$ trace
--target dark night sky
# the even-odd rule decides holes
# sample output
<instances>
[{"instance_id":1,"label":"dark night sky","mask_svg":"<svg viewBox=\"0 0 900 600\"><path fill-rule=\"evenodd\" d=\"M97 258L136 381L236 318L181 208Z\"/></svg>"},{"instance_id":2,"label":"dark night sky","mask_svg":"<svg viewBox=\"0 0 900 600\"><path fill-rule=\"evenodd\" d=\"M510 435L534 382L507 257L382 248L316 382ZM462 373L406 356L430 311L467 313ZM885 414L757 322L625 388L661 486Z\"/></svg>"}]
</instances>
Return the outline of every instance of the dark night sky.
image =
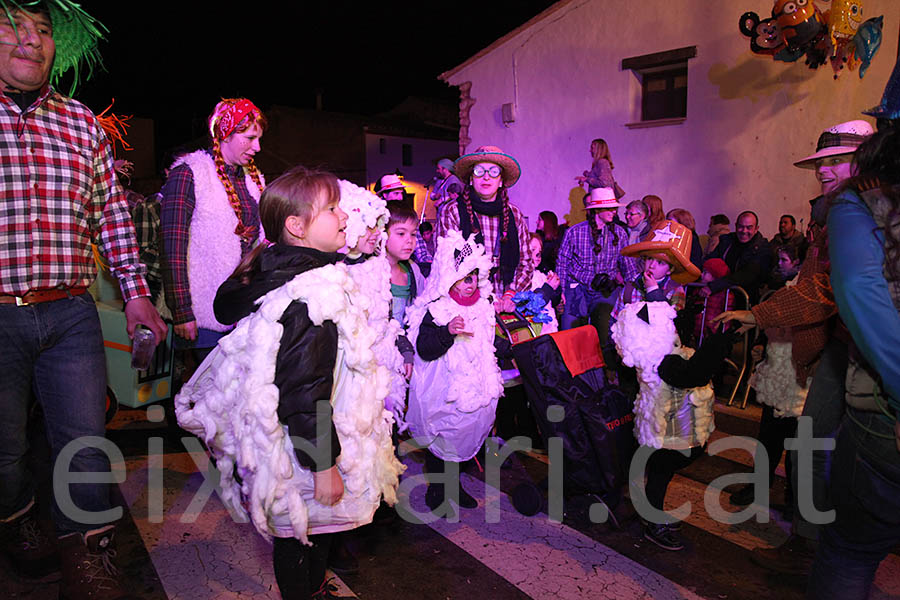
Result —
<instances>
[{"instance_id":1,"label":"dark night sky","mask_svg":"<svg viewBox=\"0 0 900 600\"><path fill-rule=\"evenodd\" d=\"M485 2L249 2L238 4L184 0L177 2L84 4L110 31L101 48L106 70L82 85L75 95L98 113L115 97L115 113L155 118L158 153L192 138L191 121L202 122L220 97L248 96L264 110L274 104L314 108L316 88L323 90L324 110L370 114L388 110L411 94L457 101L457 91L436 79L439 74L455 66L554 3L549 0L489 0Z\"/></svg>"}]
</instances>

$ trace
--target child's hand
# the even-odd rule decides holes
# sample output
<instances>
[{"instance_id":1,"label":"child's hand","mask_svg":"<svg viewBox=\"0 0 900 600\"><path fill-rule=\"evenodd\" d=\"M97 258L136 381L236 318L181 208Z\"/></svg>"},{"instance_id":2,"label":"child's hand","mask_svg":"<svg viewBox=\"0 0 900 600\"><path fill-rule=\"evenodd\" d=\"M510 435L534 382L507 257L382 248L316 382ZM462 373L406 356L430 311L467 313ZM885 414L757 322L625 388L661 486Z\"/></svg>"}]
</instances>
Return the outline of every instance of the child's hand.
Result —
<instances>
[{"instance_id":1,"label":"child's hand","mask_svg":"<svg viewBox=\"0 0 900 600\"><path fill-rule=\"evenodd\" d=\"M756 363L761 362L763 358L763 345L755 345L751 350L751 354L752 360Z\"/></svg>"},{"instance_id":2,"label":"child's hand","mask_svg":"<svg viewBox=\"0 0 900 600\"><path fill-rule=\"evenodd\" d=\"M329 469L314 473L314 499L321 504L328 506L334 505L340 501L344 493L344 486L339 472L337 466L334 466Z\"/></svg>"},{"instance_id":3,"label":"child's hand","mask_svg":"<svg viewBox=\"0 0 900 600\"><path fill-rule=\"evenodd\" d=\"M657 282L654 278L649 271L644 271L642 275L645 288L647 291L651 291L659 287Z\"/></svg>"},{"instance_id":4,"label":"child's hand","mask_svg":"<svg viewBox=\"0 0 900 600\"><path fill-rule=\"evenodd\" d=\"M549 271L546 279L548 284L554 289L558 289L560 284L560 280L558 276L554 271Z\"/></svg>"},{"instance_id":5,"label":"child's hand","mask_svg":"<svg viewBox=\"0 0 900 600\"><path fill-rule=\"evenodd\" d=\"M465 331L465 321L461 316L457 315L448 324L448 328L451 334L456 335L460 334L472 336L471 332Z\"/></svg>"},{"instance_id":6,"label":"child's hand","mask_svg":"<svg viewBox=\"0 0 900 600\"><path fill-rule=\"evenodd\" d=\"M516 306L513 300L511 295L506 295L506 294L494 303L495 311L499 313L512 313L516 311Z\"/></svg>"}]
</instances>

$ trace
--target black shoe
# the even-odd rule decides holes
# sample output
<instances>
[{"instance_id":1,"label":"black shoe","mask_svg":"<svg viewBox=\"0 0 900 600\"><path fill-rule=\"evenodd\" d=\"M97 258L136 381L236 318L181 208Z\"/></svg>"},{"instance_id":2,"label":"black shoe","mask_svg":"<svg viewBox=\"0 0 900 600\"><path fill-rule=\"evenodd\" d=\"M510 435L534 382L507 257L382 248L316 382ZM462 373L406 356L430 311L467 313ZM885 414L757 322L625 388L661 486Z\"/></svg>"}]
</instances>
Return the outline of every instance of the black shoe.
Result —
<instances>
[{"instance_id":1,"label":"black shoe","mask_svg":"<svg viewBox=\"0 0 900 600\"><path fill-rule=\"evenodd\" d=\"M315 592L311 595L311 600L329 600L343 598L350 598L346 596L340 596L335 593L339 590L338 586L333 583L333 577L325 580L319 590Z\"/></svg>"},{"instance_id":2,"label":"black shoe","mask_svg":"<svg viewBox=\"0 0 900 600\"><path fill-rule=\"evenodd\" d=\"M16 518L5 522L0 522L0 550L8 556L16 572L25 577L32 578L40 578L60 570L60 558L56 546L43 530L37 518L37 510L33 501Z\"/></svg>"},{"instance_id":3,"label":"black shoe","mask_svg":"<svg viewBox=\"0 0 900 600\"><path fill-rule=\"evenodd\" d=\"M428 485L425 496L425 502L429 509L433 512L444 502L444 488L443 484L432 483Z\"/></svg>"},{"instance_id":4,"label":"black shoe","mask_svg":"<svg viewBox=\"0 0 900 600\"><path fill-rule=\"evenodd\" d=\"M457 487L459 493L458 504L461 508L472 509L478 507L477 500L468 493L463 487L461 483Z\"/></svg>"},{"instance_id":5,"label":"black shoe","mask_svg":"<svg viewBox=\"0 0 900 600\"><path fill-rule=\"evenodd\" d=\"M729 500L732 505L739 506L747 506L753 503L754 499L754 493L755 489L752 484L747 484L731 494L730 493Z\"/></svg>"},{"instance_id":6,"label":"black shoe","mask_svg":"<svg viewBox=\"0 0 900 600\"><path fill-rule=\"evenodd\" d=\"M678 551L683 549L684 545L679 538L667 525L650 523L644 529L644 538L664 549L672 551Z\"/></svg>"},{"instance_id":7,"label":"black shoe","mask_svg":"<svg viewBox=\"0 0 900 600\"><path fill-rule=\"evenodd\" d=\"M359 571L359 561L350 550L343 536L339 536L330 549L327 566L331 571L340 576L352 575Z\"/></svg>"}]
</instances>

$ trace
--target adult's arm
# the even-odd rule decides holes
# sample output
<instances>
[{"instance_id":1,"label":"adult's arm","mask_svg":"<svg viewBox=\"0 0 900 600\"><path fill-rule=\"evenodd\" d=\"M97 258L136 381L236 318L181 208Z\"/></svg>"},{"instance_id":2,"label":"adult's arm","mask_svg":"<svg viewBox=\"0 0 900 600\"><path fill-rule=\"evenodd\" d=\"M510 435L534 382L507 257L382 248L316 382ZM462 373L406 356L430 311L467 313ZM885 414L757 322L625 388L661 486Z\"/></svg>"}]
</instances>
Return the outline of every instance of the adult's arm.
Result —
<instances>
[{"instance_id":1,"label":"adult's arm","mask_svg":"<svg viewBox=\"0 0 900 600\"><path fill-rule=\"evenodd\" d=\"M294 450L300 464L314 472L324 471L332 467L340 454L341 448L332 419L331 397L333 382L333 373L338 342L337 329L333 322L327 321L320 326L314 325L309 318L306 305L296 301L288 307L282 319L284 329L276 362L281 368L276 369L274 382L279 391L278 417L288 428L289 434L310 443L302 443Z\"/></svg>"},{"instance_id":2,"label":"adult's arm","mask_svg":"<svg viewBox=\"0 0 900 600\"><path fill-rule=\"evenodd\" d=\"M814 246L809 249L807 257L803 264L796 285L780 288L767 300L750 308L759 328L808 326L823 322L837 314L837 307L835 303L824 249Z\"/></svg>"},{"instance_id":3,"label":"adult's arm","mask_svg":"<svg viewBox=\"0 0 900 600\"><path fill-rule=\"evenodd\" d=\"M165 256L164 277L167 303L172 311L174 324L178 325L195 320L192 310L192 304L188 274L188 249L190 225L195 204L193 174L188 165L182 164L171 171L162 191L160 223Z\"/></svg>"},{"instance_id":4,"label":"adult's arm","mask_svg":"<svg viewBox=\"0 0 900 600\"><path fill-rule=\"evenodd\" d=\"M573 248L574 244L571 234L574 228L568 228L564 235L557 256L556 272L560 282L561 289L568 285L569 267L569 263L573 258Z\"/></svg>"},{"instance_id":5,"label":"adult's arm","mask_svg":"<svg viewBox=\"0 0 900 600\"><path fill-rule=\"evenodd\" d=\"M449 230L460 230L460 219L457 202L447 202L439 212L439 217L435 225L435 235L437 238L444 237Z\"/></svg>"},{"instance_id":6,"label":"adult's arm","mask_svg":"<svg viewBox=\"0 0 900 600\"><path fill-rule=\"evenodd\" d=\"M893 304L883 272L884 254L882 232L876 232L876 225L869 210L854 192L844 192L831 207L827 220L832 282L835 300L841 315L861 353L879 375L893 407L900 410L900 343L900 315Z\"/></svg>"}]
</instances>

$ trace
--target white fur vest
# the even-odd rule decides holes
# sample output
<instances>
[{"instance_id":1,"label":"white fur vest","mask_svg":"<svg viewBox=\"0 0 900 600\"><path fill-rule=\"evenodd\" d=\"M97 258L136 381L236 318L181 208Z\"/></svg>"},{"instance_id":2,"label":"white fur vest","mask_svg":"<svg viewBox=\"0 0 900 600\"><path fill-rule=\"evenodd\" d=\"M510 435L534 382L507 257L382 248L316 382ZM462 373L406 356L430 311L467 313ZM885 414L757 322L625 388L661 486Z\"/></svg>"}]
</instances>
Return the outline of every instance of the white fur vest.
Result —
<instances>
[{"instance_id":1,"label":"white fur vest","mask_svg":"<svg viewBox=\"0 0 900 600\"><path fill-rule=\"evenodd\" d=\"M195 205L190 226L187 262L192 308L198 327L221 332L229 331L232 327L216 321L213 309L213 303L218 288L233 272L242 259L240 239L234 232L238 222L224 187L218 177L213 159L208 152L201 150L185 156L178 160L173 167L183 163L189 166L193 174ZM258 203L260 196L260 190L249 174L245 172L245 185L251 197ZM259 240L264 237L261 226Z\"/></svg>"}]
</instances>

